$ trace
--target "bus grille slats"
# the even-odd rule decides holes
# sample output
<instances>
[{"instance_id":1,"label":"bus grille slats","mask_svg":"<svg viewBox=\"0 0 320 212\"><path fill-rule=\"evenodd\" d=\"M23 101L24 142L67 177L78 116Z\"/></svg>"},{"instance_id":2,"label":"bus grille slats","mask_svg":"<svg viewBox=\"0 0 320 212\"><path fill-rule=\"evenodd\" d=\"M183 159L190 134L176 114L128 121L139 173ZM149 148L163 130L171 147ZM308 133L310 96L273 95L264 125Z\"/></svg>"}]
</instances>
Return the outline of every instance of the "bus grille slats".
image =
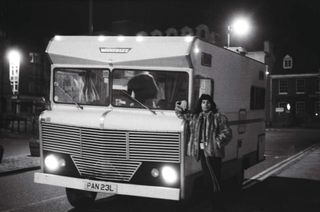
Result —
<instances>
[{"instance_id":1,"label":"bus grille slats","mask_svg":"<svg viewBox=\"0 0 320 212\"><path fill-rule=\"evenodd\" d=\"M130 180L135 172L139 167L141 164L141 162L134 162L123 160L119 160L115 161L103 159L101 160L90 160L90 164L84 157L73 157L73 159L77 165L78 169L80 169L81 174L86 177L106 180L125 181L130 181Z\"/></svg>"},{"instance_id":2,"label":"bus grille slats","mask_svg":"<svg viewBox=\"0 0 320 212\"><path fill-rule=\"evenodd\" d=\"M129 151L130 159L137 160L149 161L153 161L180 162L180 153L179 155L180 149L180 137L178 133L165 133L159 132L155 133L149 132L130 132L129 135L130 144Z\"/></svg>"},{"instance_id":3,"label":"bus grille slats","mask_svg":"<svg viewBox=\"0 0 320 212\"><path fill-rule=\"evenodd\" d=\"M79 127L49 123L45 122L41 122L43 150L52 151L61 153L70 154L81 175L93 179L97 179L109 181L124 181L128 182L133 176L143 162L163 162L180 163L180 134L169 132L147 132L127 131L107 130Z\"/></svg>"}]
</instances>

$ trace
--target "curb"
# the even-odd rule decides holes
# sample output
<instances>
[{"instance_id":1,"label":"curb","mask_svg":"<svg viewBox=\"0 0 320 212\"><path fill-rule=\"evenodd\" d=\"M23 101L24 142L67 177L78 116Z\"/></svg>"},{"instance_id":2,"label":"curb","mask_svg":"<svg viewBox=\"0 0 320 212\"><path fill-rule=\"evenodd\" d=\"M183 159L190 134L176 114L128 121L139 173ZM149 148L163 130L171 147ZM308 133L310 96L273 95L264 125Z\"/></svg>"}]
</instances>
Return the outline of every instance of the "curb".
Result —
<instances>
[{"instance_id":1,"label":"curb","mask_svg":"<svg viewBox=\"0 0 320 212\"><path fill-rule=\"evenodd\" d=\"M34 167L30 167L24 168L13 170L8 171L4 172L0 172L0 177L4 176L8 176L9 175L21 173L23 172L36 170L40 169L40 166L36 166Z\"/></svg>"},{"instance_id":2,"label":"curb","mask_svg":"<svg viewBox=\"0 0 320 212\"><path fill-rule=\"evenodd\" d=\"M265 131L268 132L285 132L300 131L308 131L312 132L317 131L318 133L320 129L312 128L266 128Z\"/></svg>"},{"instance_id":3,"label":"curb","mask_svg":"<svg viewBox=\"0 0 320 212\"><path fill-rule=\"evenodd\" d=\"M291 156L284 160L283 160L259 173L249 179L245 180L243 183L243 188L246 189L250 187L259 182L263 181L268 177L272 175L280 173L284 168L289 167L293 164L297 163L298 162L303 158L307 156L310 153L314 151L318 148L320 147L320 144L313 144L313 145Z\"/></svg>"},{"instance_id":4,"label":"curb","mask_svg":"<svg viewBox=\"0 0 320 212\"><path fill-rule=\"evenodd\" d=\"M0 176L2 176L19 173L27 171L35 170L40 169L40 159L39 157L21 156L18 156L14 157L4 158L1 164L0 165Z\"/></svg>"}]
</instances>

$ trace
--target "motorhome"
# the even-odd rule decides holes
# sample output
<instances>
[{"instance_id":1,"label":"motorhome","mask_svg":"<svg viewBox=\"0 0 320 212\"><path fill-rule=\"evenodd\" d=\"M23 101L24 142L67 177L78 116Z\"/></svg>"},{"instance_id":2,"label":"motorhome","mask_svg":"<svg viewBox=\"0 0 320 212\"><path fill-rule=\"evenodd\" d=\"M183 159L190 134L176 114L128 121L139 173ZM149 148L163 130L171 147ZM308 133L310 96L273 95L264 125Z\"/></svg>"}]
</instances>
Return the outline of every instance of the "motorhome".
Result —
<instances>
[{"instance_id":1,"label":"motorhome","mask_svg":"<svg viewBox=\"0 0 320 212\"><path fill-rule=\"evenodd\" d=\"M186 123L177 117L174 110L177 101L187 100L189 110L193 109L196 102L201 94L205 93L213 96L219 110L227 116L233 134L232 139L226 147L222 170L223 179L241 180L245 169L264 159L265 127L265 64L225 48L220 47L191 36L182 37L100 36L56 36L49 42L46 52L51 60L50 107L42 113L39 119L41 166L41 171L36 173L34 179L36 183L65 187L68 200L75 208L93 203L98 192L102 192L114 195L125 195L181 201L187 199L196 185L197 178L201 176L201 164L193 158L186 155L186 144L188 137Z\"/></svg>"}]
</instances>

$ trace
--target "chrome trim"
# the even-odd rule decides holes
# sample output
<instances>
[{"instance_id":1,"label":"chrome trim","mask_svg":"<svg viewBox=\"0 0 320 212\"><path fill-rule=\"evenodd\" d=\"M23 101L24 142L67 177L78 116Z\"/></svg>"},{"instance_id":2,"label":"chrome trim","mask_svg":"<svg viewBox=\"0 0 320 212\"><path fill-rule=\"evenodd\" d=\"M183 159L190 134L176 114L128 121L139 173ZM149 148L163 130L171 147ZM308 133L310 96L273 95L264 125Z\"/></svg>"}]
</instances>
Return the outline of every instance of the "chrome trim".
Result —
<instances>
[{"instance_id":1,"label":"chrome trim","mask_svg":"<svg viewBox=\"0 0 320 212\"><path fill-rule=\"evenodd\" d=\"M126 159L129 160L130 158L129 153L130 155L129 150L129 134L130 133L126 132Z\"/></svg>"},{"instance_id":2,"label":"chrome trim","mask_svg":"<svg viewBox=\"0 0 320 212\"><path fill-rule=\"evenodd\" d=\"M112 111L112 109L106 111L101 115L100 120L100 128L103 129L104 129L104 124L105 118L108 113Z\"/></svg>"},{"instance_id":3,"label":"chrome trim","mask_svg":"<svg viewBox=\"0 0 320 212\"><path fill-rule=\"evenodd\" d=\"M135 196L164 199L173 200L179 200L180 198L179 196L180 190L179 188L175 188L156 186L141 185L121 183L115 183L113 182L111 183L117 185L117 194ZM61 176L50 174L38 173L34 173L34 182L44 184L72 188L82 190L84 190L84 182L89 181L86 179L82 179L78 178ZM107 181L89 180L92 182L102 183L111 184Z\"/></svg>"},{"instance_id":4,"label":"chrome trim","mask_svg":"<svg viewBox=\"0 0 320 212\"><path fill-rule=\"evenodd\" d=\"M181 141L180 139L181 146L180 151L181 157L180 162L181 160L180 171L180 184L181 182L180 189L181 187L180 194L180 199L185 199L186 195L185 194L185 153L186 135L185 137L186 124L184 121L181 125Z\"/></svg>"},{"instance_id":5,"label":"chrome trim","mask_svg":"<svg viewBox=\"0 0 320 212\"><path fill-rule=\"evenodd\" d=\"M40 163L41 171L44 172L44 163L43 148L42 133L42 121L43 111L39 116L38 120L39 122L39 140L40 146L39 144L40 149L39 147L40 155Z\"/></svg>"}]
</instances>

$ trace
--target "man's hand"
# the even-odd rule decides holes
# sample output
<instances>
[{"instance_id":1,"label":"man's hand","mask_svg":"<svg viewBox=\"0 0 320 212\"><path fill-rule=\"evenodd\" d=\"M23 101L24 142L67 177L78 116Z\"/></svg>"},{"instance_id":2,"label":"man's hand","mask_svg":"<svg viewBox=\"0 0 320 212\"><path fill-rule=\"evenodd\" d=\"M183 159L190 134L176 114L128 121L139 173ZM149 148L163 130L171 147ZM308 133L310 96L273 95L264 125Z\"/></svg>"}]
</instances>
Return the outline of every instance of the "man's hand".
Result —
<instances>
[{"instance_id":1,"label":"man's hand","mask_svg":"<svg viewBox=\"0 0 320 212\"><path fill-rule=\"evenodd\" d=\"M185 111L187 108L187 101L185 100L181 100L183 101L177 101L175 105L175 110L177 110L181 112Z\"/></svg>"}]
</instances>

